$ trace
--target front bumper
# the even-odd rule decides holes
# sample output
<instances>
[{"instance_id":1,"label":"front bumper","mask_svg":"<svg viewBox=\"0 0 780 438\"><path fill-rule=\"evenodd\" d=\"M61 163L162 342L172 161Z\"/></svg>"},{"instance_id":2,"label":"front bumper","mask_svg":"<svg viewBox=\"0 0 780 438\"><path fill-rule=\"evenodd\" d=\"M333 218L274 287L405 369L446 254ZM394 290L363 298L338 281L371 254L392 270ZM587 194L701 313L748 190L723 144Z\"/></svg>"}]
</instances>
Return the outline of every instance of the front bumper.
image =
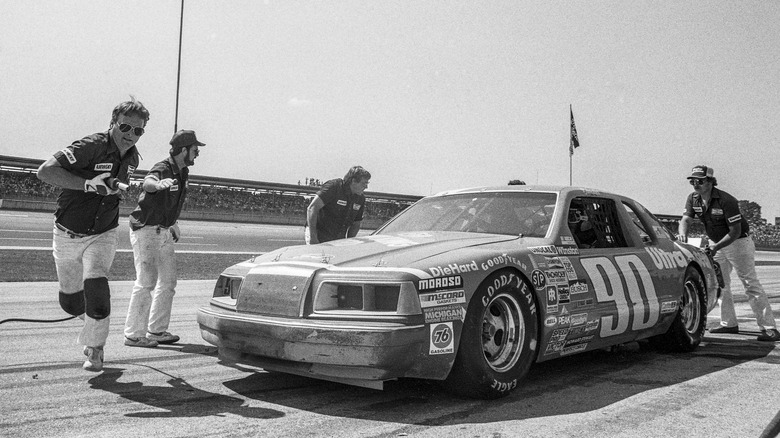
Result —
<instances>
[{"instance_id":1,"label":"front bumper","mask_svg":"<svg viewBox=\"0 0 780 438\"><path fill-rule=\"evenodd\" d=\"M326 321L296 318L241 314L214 306L204 306L197 311L197 318L203 339L219 348L221 359L227 362L251 365L270 370L376 388L381 389L381 382L402 377L413 377L410 373L427 354L428 340L425 326L383 322Z\"/></svg>"}]
</instances>

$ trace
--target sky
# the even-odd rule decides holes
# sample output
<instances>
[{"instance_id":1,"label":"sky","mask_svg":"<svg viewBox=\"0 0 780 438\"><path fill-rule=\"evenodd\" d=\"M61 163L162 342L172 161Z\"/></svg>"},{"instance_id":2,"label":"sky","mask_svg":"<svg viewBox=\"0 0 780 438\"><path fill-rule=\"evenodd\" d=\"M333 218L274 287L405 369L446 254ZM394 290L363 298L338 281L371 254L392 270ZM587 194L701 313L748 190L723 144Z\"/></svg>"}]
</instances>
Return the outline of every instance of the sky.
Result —
<instances>
[{"instance_id":1,"label":"sky","mask_svg":"<svg viewBox=\"0 0 780 438\"><path fill-rule=\"evenodd\" d=\"M780 1L592 1L455 0L223 1L184 0L178 111L176 107L181 1L168 0L106 1L97 0L0 0L0 154L44 160L81 137L108 129L112 108L134 95L152 114L138 145L144 170L166 157L174 129L194 129L204 146L191 174L293 184L342 177L352 165L361 165L372 173L369 191L422 196L453 188L505 184L513 178L533 184L574 184L631 196L656 214L681 214L691 188L686 179L693 165L713 166L720 188L743 200L757 201L770 224L780 215L780 51ZM569 159L570 105L573 110L580 146Z\"/></svg>"}]
</instances>

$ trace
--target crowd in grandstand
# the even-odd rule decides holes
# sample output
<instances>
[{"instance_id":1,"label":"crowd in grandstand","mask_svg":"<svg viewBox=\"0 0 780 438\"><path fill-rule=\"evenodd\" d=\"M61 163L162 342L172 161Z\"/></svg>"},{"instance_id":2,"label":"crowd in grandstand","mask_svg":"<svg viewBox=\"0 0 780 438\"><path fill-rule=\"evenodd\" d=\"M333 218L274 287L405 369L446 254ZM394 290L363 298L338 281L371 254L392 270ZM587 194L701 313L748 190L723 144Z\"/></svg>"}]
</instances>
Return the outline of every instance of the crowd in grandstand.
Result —
<instances>
[{"instance_id":1,"label":"crowd in grandstand","mask_svg":"<svg viewBox=\"0 0 780 438\"><path fill-rule=\"evenodd\" d=\"M220 212L293 216L305 217L307 207L311 196L277 192L268 192L213 186L199 186L191 184L184 210L195 211ZM0 171L0 199L18 199L38 201L54 201L60 190L42 182L32 173ZM769 224L764 220L750 220L751 233L758 247L780 248L780 226ZM380 200L368 200L366 208L366 218L386 221L407 207L408 203ZM135 207L141 189L138 184L131 184L123 199L123 206ZM312 178L306 178L307 185L316 185L320 182ZM693 228L690 237L699 237L695 231L700 228L703 236L703 227ZM676 234L676 225L666 224Z\"/></svg>"},{"instance_id":2,"label":"crowd in grandstand","mask_svg":"<svg viewBox=\"0 0 780 438\"><path fill-rule=\"evenodd\" d=\"M184 210L197 211L261 214L290 216L295 214L304 218L311 195L306 196L298 194L209 186L190 185ZM59 189L42 182L32 173L0 171L0 199L18 199L38 201L54 201L59 193ZM366 219L378 219L385 222L407 207L409 203L369 199L366 206ZM139 184L135 183L130 185L124 196L123 205L127 207L134 207L142 190ZM317 180L306 178L309 184Z\"/></svg>"}]
</instances>

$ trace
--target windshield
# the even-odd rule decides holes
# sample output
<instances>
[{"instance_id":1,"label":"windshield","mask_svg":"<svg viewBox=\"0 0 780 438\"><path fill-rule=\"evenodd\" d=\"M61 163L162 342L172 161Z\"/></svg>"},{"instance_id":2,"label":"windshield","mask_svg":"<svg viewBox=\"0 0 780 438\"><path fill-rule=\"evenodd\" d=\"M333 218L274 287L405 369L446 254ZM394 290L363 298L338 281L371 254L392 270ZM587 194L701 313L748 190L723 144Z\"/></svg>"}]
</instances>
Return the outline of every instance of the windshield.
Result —
<instances>
[{"instance_id":1,"label":"windshield","mask_svg":"<svg viewBox=\"0 0 780 438\"><path fill-rule=\"evenodd\" d=\"M514 235L532 237L545 237L551 221L557 197L555 193L499 192L486 192L440 196L422 199L399 215L377 234L420 231L455 231Z\"/></svg>"}]
</instances>

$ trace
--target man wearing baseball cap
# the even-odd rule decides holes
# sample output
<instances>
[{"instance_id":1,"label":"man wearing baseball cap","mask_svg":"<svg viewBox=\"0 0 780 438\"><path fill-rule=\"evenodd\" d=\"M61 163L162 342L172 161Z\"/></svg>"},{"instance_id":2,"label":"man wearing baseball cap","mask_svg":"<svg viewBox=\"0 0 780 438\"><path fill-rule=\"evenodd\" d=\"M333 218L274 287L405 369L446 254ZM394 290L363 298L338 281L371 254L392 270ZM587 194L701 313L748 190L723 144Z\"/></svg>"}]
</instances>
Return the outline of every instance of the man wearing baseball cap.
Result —
<instances>
[{"instance_id":1,"label":"man wearing baseball cap","mask_svg":"<svg viewBox=\"0 0 780 438\"><path fill-rule=\"evenodd\" d=\"M137 277L131 294L124 332L126 346L154 348L159 344L175 343L181 338L168 332L173 298L177 279L174 245L181 236L177 221L186 197L188 182L188 169L199 155L199 148L206 145L197 140L195 132L190 130L180 130L174 134L170 142L169 157L153 166L143 181L143 190L139 197L138 205L129 217L130 235Z\"/></svg>"},{"instance_id":2,"label":"man wearing baseball cap","mask_svg":"<svg viewBox=\"0 0 780 438\"><path fill-rule=\"evenodd\" d=\"M755 271L755 245L749 233L749 224L740 212L737 199L724 191L717 189L717 182L712 167L700 165L693 168L688 179L694 190L687 198L685 209L678 230L680 239L686 243L689 226L695 216L703 222L708 239L707 249L721 268L725 285L721 302L721 327L711 329L710 333L739 333L739 329L730 286L730 274L733 267L744 286L749 304L754 313L761 333L758 337L759 341L778 342L780 338L769 301Z\"/></svg>"}]
</instances>

